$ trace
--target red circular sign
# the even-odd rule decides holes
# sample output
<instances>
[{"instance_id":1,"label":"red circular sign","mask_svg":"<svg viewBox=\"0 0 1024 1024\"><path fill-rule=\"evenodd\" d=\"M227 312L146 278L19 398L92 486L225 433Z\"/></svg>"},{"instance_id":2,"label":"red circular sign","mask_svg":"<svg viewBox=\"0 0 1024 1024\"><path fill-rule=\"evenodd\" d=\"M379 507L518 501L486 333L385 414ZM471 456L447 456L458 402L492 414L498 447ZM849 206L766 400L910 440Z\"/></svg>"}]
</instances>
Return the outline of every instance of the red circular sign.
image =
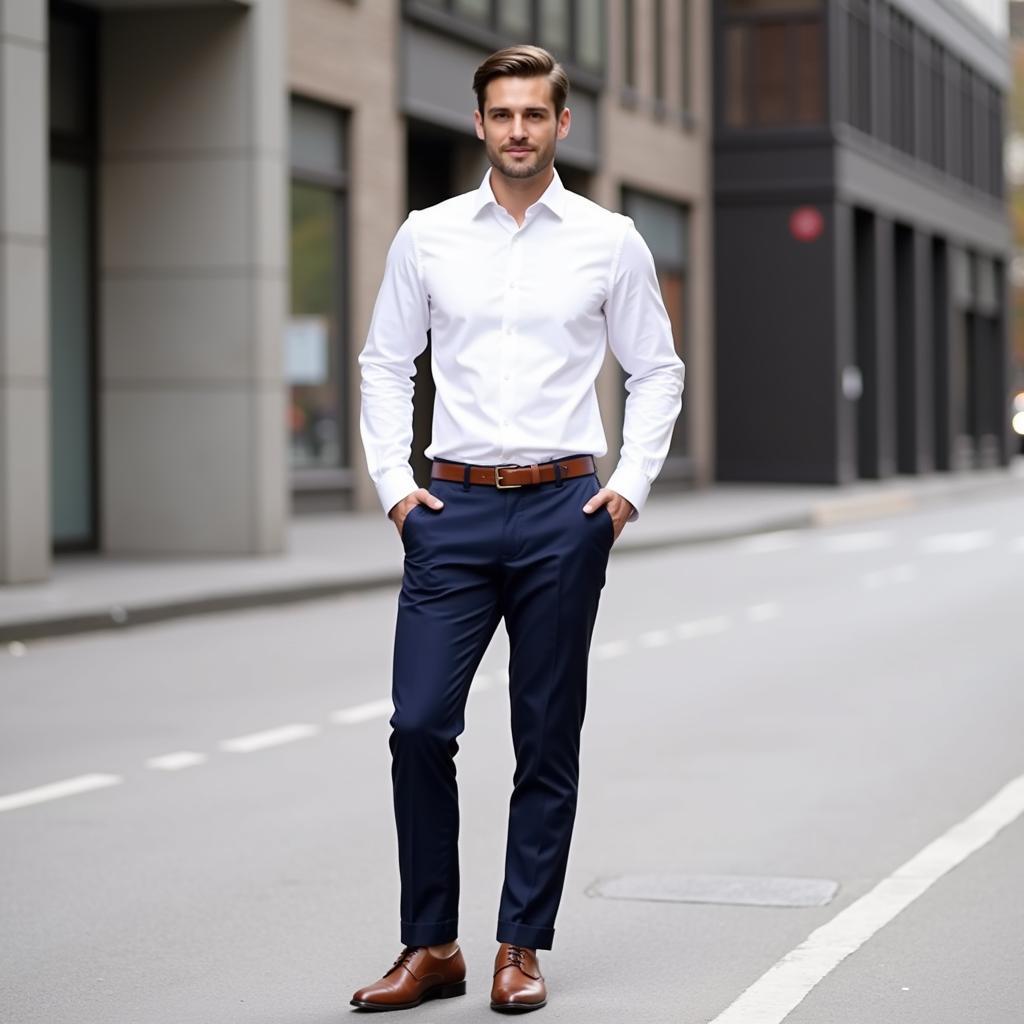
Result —
<instances>
[{"instance_id":1,"label":"red circular sign","mask_svg":"<svg viewBox=\"0 0 1024 1024\"><path fill-rule=\"evenodd\" d=\"M794 238L802 242L811 242L817 240L824 231L824 219L821 213L815 206L802 206L793 211L789 219L789 229Z\"/></svg>"}]
</instances>

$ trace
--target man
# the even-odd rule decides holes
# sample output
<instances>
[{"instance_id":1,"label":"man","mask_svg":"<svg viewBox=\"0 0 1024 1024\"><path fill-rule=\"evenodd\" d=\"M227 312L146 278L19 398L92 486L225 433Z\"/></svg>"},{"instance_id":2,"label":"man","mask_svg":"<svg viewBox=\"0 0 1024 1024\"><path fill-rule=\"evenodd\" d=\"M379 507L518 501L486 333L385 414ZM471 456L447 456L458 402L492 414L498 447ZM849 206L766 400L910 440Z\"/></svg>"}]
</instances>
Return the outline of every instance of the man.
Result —
<instances>
[{"instance_id":1,"label":"man","mask_svg":"<svg viewBox=\"0 0 1024 1024\"><path fill-rule=\"evenodd\" d=\"M568 79L549 53L534 46L517 46L493 54L477 69L475 125L492 167L477 190L409 215L393 242L364 350L361 427L370 475L406 549L393 663L392 772L401 882L401 938L406 947L381 981L355 992L352 1005L371 1010L402 1009L465 992L465 965L457 943L459 814L454 762L470 681L502 617L510 639L509 685L516 761L490 1007L507 1013L544 1007L547 996L535 951L551 948L576 808L579 744L585 706L588 652L610 548L627 521L636 519L664 459L681 402L683 376L649 252L630 221L565 190L553 166L557 141L569 134ZM594 458L607 450L594 387L608 344L628 374L621 460L604 488L594 476ZM417 487L410 468L414 359L425 347L430 330L436 395L429 457L433 459L430 490Z\"/></svg>"}]
</instances>

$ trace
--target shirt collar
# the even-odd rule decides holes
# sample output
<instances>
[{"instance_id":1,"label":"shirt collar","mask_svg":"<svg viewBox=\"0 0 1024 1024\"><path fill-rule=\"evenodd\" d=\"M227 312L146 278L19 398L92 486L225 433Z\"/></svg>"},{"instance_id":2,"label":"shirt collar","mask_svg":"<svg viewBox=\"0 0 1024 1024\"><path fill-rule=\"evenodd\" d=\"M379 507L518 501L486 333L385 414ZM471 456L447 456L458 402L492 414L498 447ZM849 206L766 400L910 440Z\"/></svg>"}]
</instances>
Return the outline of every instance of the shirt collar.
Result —
<instances>
[{"instance_id":1,"label":"shirt collar","mask_svg":"<svg viewBox=\"0 0 1024 1024\"><path fill-rule=\"evenodd\" d=\"M557 172L554 170L552 179L547 188L535 205L540 204L545 206L560 219L564 219L566 199L566 190ZM475 218L486 206L498 204L490 184L491 169L489 168L474 195L471 214Z\"/></svg>"}]
</instances>

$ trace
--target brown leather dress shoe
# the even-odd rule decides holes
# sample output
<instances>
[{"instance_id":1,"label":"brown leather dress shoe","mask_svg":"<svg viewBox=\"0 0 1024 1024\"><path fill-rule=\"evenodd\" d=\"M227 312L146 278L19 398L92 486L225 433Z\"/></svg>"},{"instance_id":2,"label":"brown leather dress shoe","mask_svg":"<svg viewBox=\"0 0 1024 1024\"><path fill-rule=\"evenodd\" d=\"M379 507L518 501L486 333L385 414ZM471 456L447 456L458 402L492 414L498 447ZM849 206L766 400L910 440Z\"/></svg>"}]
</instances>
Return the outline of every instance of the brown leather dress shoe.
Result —
<instances>
[{"instance_id":1,"label":"brown leather dress shoe","mask_svg":"<svg viewBox=\"0 0 1024 1024\"><path fill-rule=\"evenodd\" d=\"M496 958L490 1005L493 1010L505 1013L521 1013L538 1009L546 1005L547 992L535 952L522 946L501 943Z\"/></svg>"},{"instance_id":2,"label":"brown leather dress shoe","mask_svg":"<svg viewBox=\"0 0 1024 1024\"><path fill-rule=\"evenodd\" d=\"M413 1008L428 1000L464 995L466 991L466 967L461 948L448 958L434 957L425 947L407 946L392 966L378 982L360 989L352 996L351 1005L367 1011L387 1011Z\"/></svg>"}]
</instances>

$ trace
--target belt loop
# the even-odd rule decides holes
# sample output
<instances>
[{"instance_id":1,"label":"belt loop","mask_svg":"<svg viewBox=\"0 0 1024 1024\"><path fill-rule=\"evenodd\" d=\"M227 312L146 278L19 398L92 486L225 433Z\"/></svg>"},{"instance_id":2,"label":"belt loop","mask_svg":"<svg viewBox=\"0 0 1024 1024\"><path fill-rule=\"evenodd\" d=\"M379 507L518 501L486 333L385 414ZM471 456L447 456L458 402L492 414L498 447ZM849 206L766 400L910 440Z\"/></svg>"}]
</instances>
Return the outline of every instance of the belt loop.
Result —
<instances>
[{"instance_id":1,"label":"belt loop","mask_svg":"<svg viewBox=\"0 0 1024 1024\"><path fill-rule=\"evenodd\" d=\"M471 465L467 463L464 465L463 480L462 486L464 491L468 492L471 486L470 482L471 472Z\"/></svg>"},{"instance_id":2,"label":"belt loop","mask_svg":"<svg viewBox=\"0 0 1024 1024\"><path fill-rule=\"evenodd\" d=\"M562 473L563 467L559 462L555 462L554 468L556 487L560 488L563 486Z\"/></svg>"}]
</instances>

